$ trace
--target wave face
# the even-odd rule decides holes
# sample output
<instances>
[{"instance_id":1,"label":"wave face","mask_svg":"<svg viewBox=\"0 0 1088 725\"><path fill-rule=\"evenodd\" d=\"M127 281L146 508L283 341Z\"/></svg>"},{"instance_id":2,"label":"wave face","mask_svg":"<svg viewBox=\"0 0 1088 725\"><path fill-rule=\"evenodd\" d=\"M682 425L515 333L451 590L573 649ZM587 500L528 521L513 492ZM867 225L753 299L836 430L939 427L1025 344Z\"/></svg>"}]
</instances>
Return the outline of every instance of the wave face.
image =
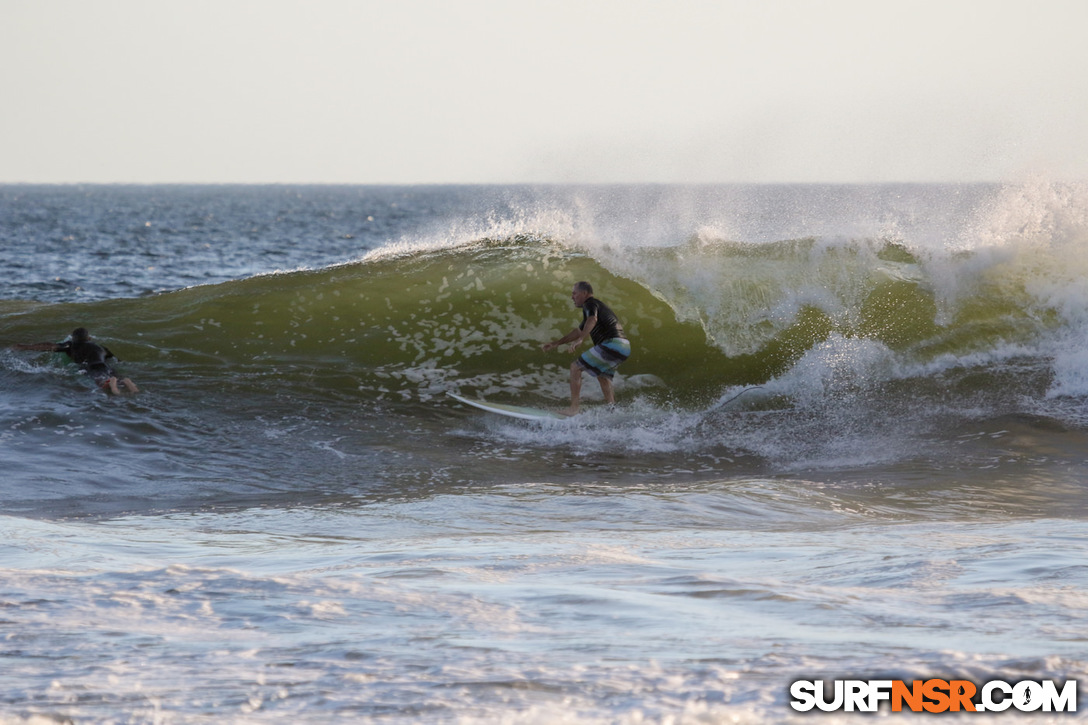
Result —
<instances>
[{"instance_id":1,"label":"wave face","mask_svg":"<svg viewBox=\"0 0 1088 725\"><path fill-rule=\"evenodd\" d=\"M618 408L595 408L573 425L540 429L494 422L503 445L541 444L585 450L659 454L670 471L700 460L747 464L763 470L855 466L917 459L944 461L951 444L985 420L1051 420L1056 425L1081 427L1088 384L1086 191L1042 183L1013 187L782 187L517 190L484 195L493 209L500 201L505 211L415 228L383 243L359 243L354 259L286 272L272 271L150 294L116 297L109 288L53 303L12 298L0 303L1 334L10 341L60 337L77 324L88 326L123 357L126 371L149 392L140 402L154 409L134 427L158 426L163 436L148 447L186 458L194 443L222 449L216 428L240 429L223 460L250 460L259 469L291 448L283 424L314 451L351 439L356 450L385 446L418 457L418 435L442 439L455 415L462 425L474 420L444 396L448 391L531 405L560 406L566 398L568 355L541 353L539 345L573 328L581 315L569 302L570 285L585 278L619 314L635 350L617 378ZM7 351L5 377L34 405L79 382L61 362ZM41 442L18 404L6 422L9 443ZM159 475L158 455L137 465L136 480ZM71 437L79 431L71 420L49 433ZM105 437L133 437L123 424ZM102 425L118 425L115 407ZM802 228L821 232L788 237ZM585 387L591 405L596 385Z\"/></svg>"}]
</instances>

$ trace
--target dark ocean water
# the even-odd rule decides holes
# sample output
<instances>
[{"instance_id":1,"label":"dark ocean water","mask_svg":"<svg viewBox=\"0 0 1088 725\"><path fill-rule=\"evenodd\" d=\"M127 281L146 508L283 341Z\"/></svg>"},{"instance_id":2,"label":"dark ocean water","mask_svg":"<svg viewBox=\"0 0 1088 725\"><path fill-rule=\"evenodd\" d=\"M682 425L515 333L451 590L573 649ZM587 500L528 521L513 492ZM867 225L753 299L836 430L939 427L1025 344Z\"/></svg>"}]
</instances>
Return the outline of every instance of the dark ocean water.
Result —
<instances>
[{"instance_id":1,"label":"dark ocean water","mask_svg":"<svg viewBox=\"0 0 1088 725\"><path fill-rule=\"evenodd\" d=\"M721 722L790 720L789 682L823 676L987 679L1078 679L1085 669L1088 436L1088 188L1035 181L1015 186L439 187L0 187L0 343L60 341L76 326L87 326L142 389L137 396L107 397L59 355L0 350L3 514L0 721L265 722L297 721ZM452 401L449 392L546 407L565 406L568 355L539 350L579 321L568 290L583 278L618 312L635 350L617 378L614 409L587 380L585 413L569 421L537 424L492 417Z\"/></svg>"}]
</instances>

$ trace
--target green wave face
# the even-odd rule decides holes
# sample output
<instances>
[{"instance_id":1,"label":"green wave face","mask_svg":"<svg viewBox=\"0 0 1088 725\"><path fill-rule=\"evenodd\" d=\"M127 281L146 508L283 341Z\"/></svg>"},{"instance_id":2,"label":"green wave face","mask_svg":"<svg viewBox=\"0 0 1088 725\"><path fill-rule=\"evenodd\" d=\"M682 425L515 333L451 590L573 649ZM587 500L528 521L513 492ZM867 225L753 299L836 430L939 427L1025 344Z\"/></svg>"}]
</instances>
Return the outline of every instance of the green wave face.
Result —
<instances>
[{"instance_id":1,"label":"green wave face","mask_svg":"<svg viewBox=\"0 0 1088 725\"><path fill-rule=\"evenodd\" d=\"M582 314L569 300L572 283L585 279L616 310L633 345L633 356L621 369L621 377L653 382L645 394L689 404L704 402L730 386L760 384L784 375L829 339L865 340L886 348L900 363L923 364L945 355L962 356L1004 345L1028 344L1061 324L1058 314L1029 291L1049 269L1029 258L988 265L949 295L939 273L952 264L969 270L977 260L970 255L940 259L921 258L900 245L882 241L824 243L805 239L758 245L697 239L672 249L592 249L522 235L436 249L376 254L357 262L318 270L268 275L137 299L45 306L4 303L4 335L12 340L38 339L46 328L60 336L82 324L148 375L239 386L308 384L336 395L365 395L405 401L425 399L455 388L471 393L512 393L537 399L563 396L570 354L541 352L540 345L576 327Z\"/></svg>"},{"instance_id":2,"label":"green wave face","mask_svg":"<svg viewBox=\"0 0 1088 725\"><path fill-rule=\"evenodd\" d=\"M570 287L582 278L592 280L599 296L621 311L627 334L638 341L638 371L664 377L696 378L694 371L720 366L725 357L706 342L699 325L678 322L669 306L633 281L609 273L590 257L545 242L489 239L454 249L375 258L326 269L271 275L140 299L19 310L9 303L5 335L14 340L41 336L41 329L56 330L58 337L82 323L129 361L170 370L174 378L229 377L233 382L273 374L288 384L293 376L324 377L335 391L410 397L437 394L459 380L471 392L499 388L539 394L564 377L572 355L541 352L540 345L569 331L581 321L581 311L570 302Z\"/></svg>"}]
</instances>

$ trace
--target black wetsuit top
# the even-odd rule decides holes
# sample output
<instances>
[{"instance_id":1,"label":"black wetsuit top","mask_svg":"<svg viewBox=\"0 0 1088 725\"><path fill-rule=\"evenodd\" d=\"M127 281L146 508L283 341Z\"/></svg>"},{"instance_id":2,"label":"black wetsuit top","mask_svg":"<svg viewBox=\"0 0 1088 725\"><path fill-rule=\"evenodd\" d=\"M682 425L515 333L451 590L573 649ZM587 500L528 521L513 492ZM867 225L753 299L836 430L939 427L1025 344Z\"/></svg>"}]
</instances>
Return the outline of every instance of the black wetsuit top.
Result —
<instances>
[{"instance_id":1,"label":"black wetsuit top","mask_svg":"<svg viewBox=\"0 0 1088 725\"><path fill-rule=\"evenodd\" d=\"M69 340L57 345L54 351L65 353L77 364L96 380L103 381L115 375L114 371L106 362L107 358L115 357L107 348L97 343L88 341L82 342L73 342Z\"/></svg>"},{"instance_id":2,"label":"black wetsuit top","mask_svg":"<svg viewBox=\"0 0 1088 725\"><path fill-rule=\"evenodd\" d=\"M617 317L609 307L595 298L591 297L586 299L582 306L583 320L578 329L583 329L589 317L596 316L597 320L595 325L591 332L591 337L594 344L599 344L606 340L623 336L623 331Z\"/></svg>"}]
</instances>

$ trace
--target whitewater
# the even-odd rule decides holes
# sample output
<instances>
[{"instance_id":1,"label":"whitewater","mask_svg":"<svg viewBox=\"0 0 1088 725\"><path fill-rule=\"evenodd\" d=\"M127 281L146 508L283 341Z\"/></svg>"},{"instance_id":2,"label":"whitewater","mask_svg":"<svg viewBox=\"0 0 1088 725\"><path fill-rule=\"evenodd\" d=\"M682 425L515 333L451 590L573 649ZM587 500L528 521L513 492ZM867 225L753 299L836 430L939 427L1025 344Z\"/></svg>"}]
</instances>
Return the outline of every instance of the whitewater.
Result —
<instances>
[{"instance_id":1,"label":"whitewater","mask_svg":"<svg viewBox=\"0 0 1088 725\"><path fill-rule=\"evenodd\" d=\"M0 186L0 371L5 395L0 410L0 654L0 722L268 722L789 722L812 718L789 707L791 682L820 679L1084 680L1088 604L1088 186L1034 178L1011 184L456 187L214 186ZM569 287L584 278L619 316L634 352L618 373L614 408L586 381L583 414L567 421L532 423L495 417L455 402L447 392L540 407L565 408L570 355L539 349L580 321ZM11 349L15 342L59 341L80 325L109 347L142 392L109 398L60 356ZM1032 713L1032 722L1068 721L1069 715ZM819 716L830 723L863 717L846 712Z\"/></svg>"}]
</instances>

